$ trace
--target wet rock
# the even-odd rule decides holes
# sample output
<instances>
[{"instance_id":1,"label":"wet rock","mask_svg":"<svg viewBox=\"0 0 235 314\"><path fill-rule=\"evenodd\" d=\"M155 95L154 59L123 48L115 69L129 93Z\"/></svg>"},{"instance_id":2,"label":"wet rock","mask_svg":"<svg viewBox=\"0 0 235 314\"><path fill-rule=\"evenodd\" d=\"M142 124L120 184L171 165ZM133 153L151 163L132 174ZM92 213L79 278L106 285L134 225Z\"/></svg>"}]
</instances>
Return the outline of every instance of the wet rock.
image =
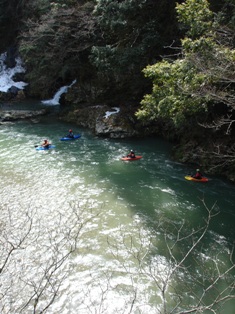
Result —
<instances>
[{"instance_id":1,"label":"wet rock","mask_svg":"<svg viewBox=\"0 0 235 314\"><path fill-rule=\"evenodd\" d=\"M100 136L104 136L112 138L121 138L132 137L139 134L138 133L137 131L133 129L133 126L130 121L127 121L125 117L123 117L121 112L114 112L113 114L106 116L104 116L97 118L95 126L95 131L96 135Z\"/></svg>"},{"instance_id":2,"label":"wet rock","mask_svg":"<svg viewBox=\"0 0 235 314\"><path fill-rule=\"evenodd\" d=\"M17 121L18 120L29 119L33 119L36 117L41 116L47 114L47 110L46 109L42 109L42 110L33 111L21 110L14 110L4 111L0 111L0 121L1 123Z\"/></svg>"},{"instance_id":3,"label":"wet rock","mask_svg":"<svg viewBox=\"0 0 235 314\"><path fill-rule=\"evenodd\" d=\"M16 96L20 90L20 89L14 86L11 86L7 91L7 93L13 94L13 96Z\"/></svg>"},{"instance_id":4,"label":"wet rock","mask_svg":"<svg viewBox=\"0 0 235 314\"><path fill-rule=\"evenodd\" d=\"M5 63L6 64L8 68L14 68L16 64L16 59L15 61L17 54L17 50L15 46L10 46L7 50L6 58Z\"/></svg>"},{"instance_id":5,"label":"wet rock","mask_svg":"<svg viewBox=\"0 0 235 314\"><path fill-rule=\"evenodd\" d=\"M67 114L63 114L61 117L62 120L75 123L80 126L94 130L95 128L97 119L100 117L104 116L106 111L109 109L107 106L95 105L97 106L86 106L80 107L76 109L73 111L71 111Z\"/></svg>"},{"instance_id":6,"label":"wet rock","mask_svg":"<svg viewBox=\"0 0 235 314\"><path fill-rule=\"evenodd\" d=\"M8 90L7 92L0 92L0 101L12 101L21 99L25 99L25 92L22 90L14 86L11 86Z\"/></svg>"},{"instance_id":7,"label":"wet rock","mask_svg":"<svg viewBox=\"0 0 235 314\"><path fill-rule=\"evenodd\" d=\"M92 129L97 136L101 136L113 138L121 138L139 136L139 131L135 127L135 120L133 116L129 114L124 110L120 109L117 110L105 105L99 105L95 106L86 106L78 108L72 112L71 111L66 115L61 118L65 121L76 123L79 126L86 127Z\"/></svg>"},{"instance_id":8,"label":"wet rock","mask_svg":"<svg viewBox=\"0 0 235 314\"><path fill-rule=\"evenodd\" d=\"M16 97L17 102L18 100L22 100L26 98L26 96L24 90L19 90Z\"/></svg>"}]
</instances>

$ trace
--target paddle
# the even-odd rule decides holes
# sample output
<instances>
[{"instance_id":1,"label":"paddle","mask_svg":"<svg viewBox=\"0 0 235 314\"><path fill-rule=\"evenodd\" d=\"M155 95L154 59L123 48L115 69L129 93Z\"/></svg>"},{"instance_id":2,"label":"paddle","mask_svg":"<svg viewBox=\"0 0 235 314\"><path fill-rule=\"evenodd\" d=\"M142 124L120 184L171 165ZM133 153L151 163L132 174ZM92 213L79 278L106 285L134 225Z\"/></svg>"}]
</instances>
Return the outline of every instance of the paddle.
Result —
<instances>
[{"instance_id":1,"label":"paddle","mask_svg":"<svg viewBox=\"0 0 235 314\"><path fill-rule=\"evenodd\" d=\"M43 145L34 145L35 148L39 147L43 147ZM49 146L53 145L51 144L50 142Z\"/></svg>"}]
</instances>

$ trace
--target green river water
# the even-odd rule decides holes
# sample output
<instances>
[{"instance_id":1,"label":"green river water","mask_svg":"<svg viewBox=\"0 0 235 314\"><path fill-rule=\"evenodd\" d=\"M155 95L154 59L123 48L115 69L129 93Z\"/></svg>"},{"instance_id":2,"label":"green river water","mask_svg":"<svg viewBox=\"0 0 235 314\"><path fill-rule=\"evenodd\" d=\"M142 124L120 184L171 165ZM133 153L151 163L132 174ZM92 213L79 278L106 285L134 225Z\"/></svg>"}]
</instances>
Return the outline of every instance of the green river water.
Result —
<instances>
[{"instance_id":1,"label":"green river water","mask_svg":"<svg viewBox=\"0 0 235 314\"><path fill-rule=\"evenodd\" d=\"M21 250L16 250L9 262L7 269L2 275L0 288L4 297L0 300L2 313L18 313L24 302L29 299L30 290L40 277L41 272L52 259L70 248L73 242L68 231L79 225L74 223L78 217L83 228L78 237L77 247L56 272L54 287L58 282L58 278L63 278L55 300L47 313L165 313L177 313L196 304L205 290L216 276L217 270L223 271L230 266L229 255L235 235L235 186L218 177L208 176L210 180L207 184L185 181L184 176L195 171L195 167L174 162L171 158L171 144L157 138L133 139L107 139L95 137L90 131L59 121L55 116L48 116L35 123L27 121L0 126L0 176L1 182L0 199L1 205L0 222L9 221L8 234L13 233L19 238L27 226L25 212L33 218L33 227ZM167 307L164 309L162 296L160 290L174 264L167 249L167 243L172 245L177 237L177 231L183 226L180 234L186 238L172 247L171 251L177 261L188 250L197 237L185 237L203 225L208 212L201 199L210 209L213 205L215 216L210 223L208 232L190 256L182 263L186 268L179 269L169 280L166 293ZM218 291L222 291L235 278L232 270L225 279L221 278L215 284L216 288L208 291L203 299L204 304L210 304ZM214 306L216 313L234 314L235 301L229 301L223 306ZM80 139L72 142L63 142L58 139L66 134L69 128L82 135ZM35 146L42 142L47 137L57 148L47 151L36 151ZM119 158L128 153L131 148L143 159L133 162L123 162ZM52 289L49 289L43 297L42 305L46 303ZM178 303L174 297L176 294L182 298L177 310L174 306ZM33 313L29 306L22 313ZM208 310L201 313L212 313Z\"/></svg>"}]
</instances>

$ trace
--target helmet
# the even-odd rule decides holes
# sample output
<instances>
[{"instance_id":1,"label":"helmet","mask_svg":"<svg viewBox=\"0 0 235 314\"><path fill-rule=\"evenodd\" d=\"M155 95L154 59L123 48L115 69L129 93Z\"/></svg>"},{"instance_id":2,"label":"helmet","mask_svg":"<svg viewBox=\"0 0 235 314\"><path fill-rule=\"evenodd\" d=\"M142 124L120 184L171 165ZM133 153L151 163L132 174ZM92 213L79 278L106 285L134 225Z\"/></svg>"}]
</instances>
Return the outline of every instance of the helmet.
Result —
<instances>
[{"instance_id":1,"label":"helmet","mask_svg":"<svg viewBox=\"0 0 235 314\"><path fill-rule=\"evenodd\" d=\"M130 151L133 152L133 150Z\"/></svg>"},{"instance_id":2,"label":"helmet","mask_svg":"<svg viewBox=\"0 0 235 314\"><path fill-rule=\"evenodd\" d=\"M201 169L197 169L195 170L199 172L200 170Z\"/></svg>"}]
</instances>

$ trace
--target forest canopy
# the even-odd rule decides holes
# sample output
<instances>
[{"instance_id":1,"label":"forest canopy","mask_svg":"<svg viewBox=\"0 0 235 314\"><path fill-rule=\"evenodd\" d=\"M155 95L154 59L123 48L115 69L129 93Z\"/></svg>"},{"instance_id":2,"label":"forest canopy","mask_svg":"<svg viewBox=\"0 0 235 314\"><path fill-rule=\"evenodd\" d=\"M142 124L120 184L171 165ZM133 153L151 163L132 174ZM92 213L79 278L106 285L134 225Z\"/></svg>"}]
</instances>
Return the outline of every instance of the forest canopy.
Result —
<instances>
[{"instance_id":1,"label":"forest canopy","mask_svg":"<svg viewBox=\"0 0 235 314\"><path fill-rule=\"evenodd\" d=\"M219 127L223 125L232 126L227 122L233 122L234 111L235 107L234 88L235 79L234 75L235 71L234 26L231 22L228 26L225 19L220 14L216 14L211 11L209 2L205 0L188 0L183 3L176 6L179 23L182 23L186 30L186 35L181 41L181 49L176 60L166 58L156 64L148 66L144 69L144 75L153 82L153 86L152 93L145 96L142 102L142 107L137 114L138 118L150 120L154 120L160 117L171 119L177 127L183 126L190 117L197 115L206 115L208 111L213 111L214 106L217 104L222 108L223 115L217 118L217 122L214 127ZM228 113L224 119L224 112Z\"/></svg>"}]
</instances>

